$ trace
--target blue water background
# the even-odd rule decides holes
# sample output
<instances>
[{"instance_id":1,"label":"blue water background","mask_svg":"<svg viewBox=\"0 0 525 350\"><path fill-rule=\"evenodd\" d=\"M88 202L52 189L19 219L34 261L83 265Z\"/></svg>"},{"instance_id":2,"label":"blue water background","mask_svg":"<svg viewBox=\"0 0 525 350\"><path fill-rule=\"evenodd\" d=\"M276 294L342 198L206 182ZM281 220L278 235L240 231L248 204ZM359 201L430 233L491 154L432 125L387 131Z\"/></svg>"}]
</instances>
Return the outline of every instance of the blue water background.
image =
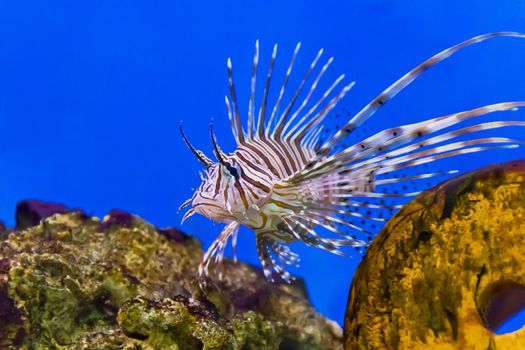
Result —
<instances>
[{"instance_id":1,"label":"blue water background","mask_svg":"<svg viewBox=\"0 0 525 350\"><path fill-rule=\"evenodd\" d=\"M251 60L255 39L261 39L261 64L266 66L273 42L280 44L276 74L282 74L296 41L302 41L303 48L297 64L297 72L303 70L320 47L325 48L326 56L336 57L325 84L342 72L358 83L341 105L356 111L404 73L439 50L478 34L502 30L525 31L525 1L467 1L332 1L253 1L108 1L0 1L0 218L12 226L15 206L20 199L34 198L64 203L101 217L114 207L134 213L159 226L179 226L182 216L176 209L199 183L198 171L201 167L184 145L178 132L181 119L193 143L210 154L211 148L206 125L212 116L221 146L230 152L234 147L222 97L227 93L226 58L232 56L242 110L246 111ZM379 127L394 126L497 102L525 99L525 39L499 38L467 49L429 71L376 115L372 123ZM358 259L347 259L303 246L294 246L303 257L302 266L293 272L305 279L309 294L316 309L342 324L348 290ZM522 149L493 152L450 160L444 164L449 168L463 171L491 163L525 157ZM184 230L197 236L206 248L223 226L195 216L182 226ZM242 230L239 242L239 257L243 261L258 265L252 231ZM509 329L523 324L524 316L509 322ZM524 119L524 111L502 117ZM509 130L505 135L520 136L519 131Z\"/></svg>"}]
</instances>

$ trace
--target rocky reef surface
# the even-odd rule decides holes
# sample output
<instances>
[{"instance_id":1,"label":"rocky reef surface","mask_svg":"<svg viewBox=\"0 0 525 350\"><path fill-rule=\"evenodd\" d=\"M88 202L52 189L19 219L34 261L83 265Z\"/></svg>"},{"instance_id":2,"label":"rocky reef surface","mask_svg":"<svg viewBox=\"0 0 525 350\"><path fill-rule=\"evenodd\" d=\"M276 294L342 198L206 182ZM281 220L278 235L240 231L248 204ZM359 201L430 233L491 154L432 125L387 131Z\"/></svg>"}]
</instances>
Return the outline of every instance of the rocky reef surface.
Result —
<instances>
[{"instance_id":1,"label":"rocky reef surface","mask_svg":"<svg viewBox=\"0 0 525 350\"><path fill-rule=\"evenodd\" d=\"M214 279L203 292L195 279L196 268L203 252L197 239L175 229L159 229L137 217L115 209L103 220L86 215L80 210L71 210L61 205L31 201L19 203L16 216L17 227L13 229L0 228L0 349L252 349L342 349L342 332L339 326L316 312L309 303L304 287L300 281L292 285L267 283L260 269L225 259L222 280Z\"/></svg>"},{"instance_id":2,"label":"rocky reef surface","mask_svg":"<svg viewBox=\"0 0 525 350\"><path fill-rule=\"evenodd\" d=\"M493 332L505 319L525 305L525 159L483 168L449 180L423 193L400 210L388 223L371 244L355 275L350 292L345 321L345 349L525 349L525 327L512 333L498 335Z\"/></svg>"}]
</instances>

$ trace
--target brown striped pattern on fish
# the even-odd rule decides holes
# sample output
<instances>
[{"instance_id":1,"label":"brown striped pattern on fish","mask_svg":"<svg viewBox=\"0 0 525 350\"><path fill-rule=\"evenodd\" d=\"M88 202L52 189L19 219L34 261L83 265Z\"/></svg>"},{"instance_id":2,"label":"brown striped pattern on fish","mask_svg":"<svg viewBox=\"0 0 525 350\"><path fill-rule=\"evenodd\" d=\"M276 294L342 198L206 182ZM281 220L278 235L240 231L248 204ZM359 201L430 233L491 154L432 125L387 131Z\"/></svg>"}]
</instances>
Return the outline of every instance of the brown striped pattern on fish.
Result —
<instances>
[{"instance_id":1,"label":"brown striped pattern on fish","mask_svg":"<svg viewBox=\"0 0 525 350\"><path fill-rule=\"evenodd\" d=\"M325 91L317 92L318 84L334 60L330 57L318 68L324 52L320 50L315 56L287 102L284 98L301 47L300 43L295 47L273 107L268 105L270 87L277 55L277 44L273 48L266 76L262 98L256 114L255 101L260 48L257 40L253 59L246 125L242 121L233 75L232 59L226 60L230 95L225 97L226 109L237 147L231 154L222 151L210 125L210 134L216 163L194 147L180 128L184 141L205 168L200 186L181 207L190 206L182 221L197 213L227 225L205 253L199 268L200 281L204 282L212 264L216 267L221 263L228 242L231 238L235 260L238 231L241 225L253 229L256 236L256 246L266 278L272 282L276 277L290 283L294 277L286 271L286 266L297 266L300 259L286 244L297 241L341 255L347 255L341 248L349 246L359 248L367 246L366 241L357 237L374 235L363 223L383 223L386 219L381 212L386 210L394 213L401 205L384 203L385 198L408 198L418 194L410 191L387 193L379 191L378 187L410 182L456 173L452 170L399 177L392 172L451 157L493 149L518 147L524 141L498 136L471 138L465 141L457 141L458 137L486 130L495 130L505 127L525 127L524 120L496 120L444 131L461 123L488 114L514 111L525 105L524 101L499 103L384 130L339 151L334 151L350 134L426 70L465 47L491 38L503 36L525 38L524 34L509 32L500 32L477 36L444 50L422 63L399 79L353 116L335 134L320 143L324 120L353 86L354 82L341 85L346 76L340 75Z\"/></svg>"}]
</instances>

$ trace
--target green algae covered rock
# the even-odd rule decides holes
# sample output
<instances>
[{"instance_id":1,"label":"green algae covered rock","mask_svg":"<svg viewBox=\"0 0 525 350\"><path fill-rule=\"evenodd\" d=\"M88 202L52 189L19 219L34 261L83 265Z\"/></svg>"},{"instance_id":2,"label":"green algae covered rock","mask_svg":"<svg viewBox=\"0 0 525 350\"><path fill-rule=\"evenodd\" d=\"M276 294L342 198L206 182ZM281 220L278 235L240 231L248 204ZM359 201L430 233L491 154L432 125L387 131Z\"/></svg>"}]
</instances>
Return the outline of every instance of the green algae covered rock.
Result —
<instances>
[{"instance_id":1,"label":"green algae covered rock","mask_svg":"<svg viewBox=\"0 0 525 350\"><path fill-rule=\"evenodd\" d=\"M50 210L41 221L17 214L17 229L0 231L0 349L303 349L342 349L342 332L338 325L319 314L311 306L301 284L268 284L259 269L225 259L223 278L210 284L205 291L201 291L195 278L196 268L203 252L197 240L175 229L159 229L132 215L115 210L102 221L78 211L61 211L53 216Z\"/></svg>"}]
</instances>

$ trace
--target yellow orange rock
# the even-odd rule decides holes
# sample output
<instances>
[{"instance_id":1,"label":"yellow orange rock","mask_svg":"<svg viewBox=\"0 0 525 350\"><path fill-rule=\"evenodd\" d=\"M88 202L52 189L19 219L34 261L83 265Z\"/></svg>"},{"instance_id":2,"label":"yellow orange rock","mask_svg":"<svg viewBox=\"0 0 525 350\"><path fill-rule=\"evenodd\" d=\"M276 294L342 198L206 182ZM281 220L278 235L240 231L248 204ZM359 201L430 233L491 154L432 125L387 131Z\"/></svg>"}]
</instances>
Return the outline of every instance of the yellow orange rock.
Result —
<instances>
[{"instance_id":1,"label":"yellow orange rock","mask_svg":"<svg viewBox=\"0 0 525 350\"><path fill-rule=\"evenodd\" d=\"M525 327L513 333L497 335L492 331L510 315L525 304L525 159L484 168L455 178L423 193L397 213L374 240L355 274L349 296L345 321L345 349L525 349Z\"/></svg>"}]
</instances>

